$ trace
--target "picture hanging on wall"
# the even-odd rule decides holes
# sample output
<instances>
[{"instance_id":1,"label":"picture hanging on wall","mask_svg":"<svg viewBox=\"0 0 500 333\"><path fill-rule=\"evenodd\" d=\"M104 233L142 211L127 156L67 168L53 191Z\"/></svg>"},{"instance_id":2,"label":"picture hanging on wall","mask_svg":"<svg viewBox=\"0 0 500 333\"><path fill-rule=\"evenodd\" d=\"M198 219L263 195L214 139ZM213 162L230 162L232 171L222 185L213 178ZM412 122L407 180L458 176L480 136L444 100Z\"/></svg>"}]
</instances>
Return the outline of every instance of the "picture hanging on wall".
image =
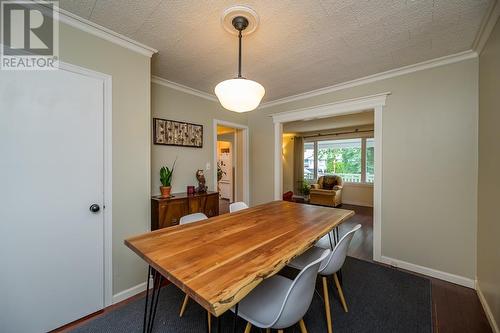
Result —
<instances>
[{"instance_id":1,"label":"picture hanging on wall","mask_svg":"<svg viewBox=\"0 0 500 333\"><path fill-rule=\"evenodd\" d=\"M203 146L203 125L194 124L156 118L153 118L153 144L189 147L202 148Z\"/></svg>"}]
</instances>

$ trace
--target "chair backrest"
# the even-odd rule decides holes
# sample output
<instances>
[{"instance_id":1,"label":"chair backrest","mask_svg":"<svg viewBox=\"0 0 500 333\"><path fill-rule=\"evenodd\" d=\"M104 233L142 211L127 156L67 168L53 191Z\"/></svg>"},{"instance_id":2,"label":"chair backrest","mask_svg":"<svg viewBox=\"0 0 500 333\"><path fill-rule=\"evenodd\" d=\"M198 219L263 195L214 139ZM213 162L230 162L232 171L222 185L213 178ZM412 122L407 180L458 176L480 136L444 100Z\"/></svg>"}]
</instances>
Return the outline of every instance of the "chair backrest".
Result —
<instances>
[{"instance_id":1,"label":"chair backrest","mask_svg":"<svg viewBox=\"0 0 500 333\"><path fill-rule=\"evenodd\" d=\"M323 189L331 189L336 186L343 186L343 181L341 177L337 175L327 175L323 176L319 176L317 184L318 183L320 188Z\"/></svg>"},{"instance_id":2,"label":"chair backrest","mask_svg":"<svg viewBox=\"0 0 500 333\"><path fill-rule=\"evenodd\" d=\"M194 213L192 214L186 215L181 217L179 223L181 225L199 221L204 220L209 218L204 214L202 213Z\"/></svg>"},{"instance_id":3,"label":"chair backrest","mask_svg":"<svg viewBox=\"0 0 500 333\"><path fill-rule=\"evenodd\" d=\"M345 260L350 243L353 237L355 232L361 228L361 224L358 224L350 230L347 234L343 236L334 248L330 255L321 263L319 270L319 274L324 275L330 275L340 270Z\"/></svg>"},{"instance_id":4,"label":"chair backrest","mask_svg":"<svg viewBox=\"0 0 500 333\"><path fill-rule=\"evenodd\" d=\"M245 209L249 208L247 204L243 202L234 202L229 205L229 209L230 213Z\"/></svg>"},{"instance_id":5,"label":"chair backrest","mask_svg":"<svg viewBox=\"0 0 500 333\"><path fill-rule=\"evenodd\" d=\"M285 296L280 310L274 322L270 326L270 328L280 329L289 327L300 321L309 308L314 294L316 279L321 262L328 257L332 250L325 250L320 257L303 268L294 280Z\"/></svg>"}]
</instances>

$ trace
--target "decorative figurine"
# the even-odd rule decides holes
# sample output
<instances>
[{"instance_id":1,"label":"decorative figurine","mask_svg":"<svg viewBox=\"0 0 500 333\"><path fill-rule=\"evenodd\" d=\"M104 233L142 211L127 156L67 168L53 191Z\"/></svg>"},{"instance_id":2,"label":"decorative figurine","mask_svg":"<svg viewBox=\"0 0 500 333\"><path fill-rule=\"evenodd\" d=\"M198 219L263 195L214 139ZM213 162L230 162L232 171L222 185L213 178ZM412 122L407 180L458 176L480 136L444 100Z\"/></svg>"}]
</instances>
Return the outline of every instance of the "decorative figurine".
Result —
<instances>
[{"instance_id":1,"label":"decorative figurine","mask_svg":"<svg viewBox=\"0 0 500 333\"><path fill-rule=\"evenodd\" d=\"M196 172L196 178L198 181L198 185L197 192L200 193L204 193L206 192L208 188L205 184L206 184L205 176L204 175L203 170L199 169Z\"/></svg>"}]
</instances>

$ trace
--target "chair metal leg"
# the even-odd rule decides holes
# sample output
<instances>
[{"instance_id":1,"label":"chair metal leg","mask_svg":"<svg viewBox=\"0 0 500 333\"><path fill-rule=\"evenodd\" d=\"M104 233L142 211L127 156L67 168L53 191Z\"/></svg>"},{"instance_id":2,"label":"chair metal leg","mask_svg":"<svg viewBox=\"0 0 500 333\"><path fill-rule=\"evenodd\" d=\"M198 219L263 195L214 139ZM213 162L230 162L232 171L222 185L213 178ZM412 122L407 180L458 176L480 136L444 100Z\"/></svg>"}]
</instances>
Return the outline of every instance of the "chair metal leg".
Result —
<instances>
[{"instance_id":1,"label":"chair metal leg","mask_svg":"<svg viewBox=\"0 0 500 333\"><path fill-rule=\"evenodd\" d=\"M299 326L300 326L301 333L308 333L303 319L302 318L299 322Z\"/></svg>"},{"instance_id":2,"label":"chair metal leg","mask_svg":"<svg viewBox=\"0 0 500 333\"><path fill-rule=\"evenodd\" d=\"M329 298L327 281L326 277L322 277L323 287L324 296L325 308L326 317L327 321L327 325L328 333L333 333L332 328L331 315Z\"/></svg>"},{"instance_id":3,"label":"chair metal leg","mask_svg":"<svg viewBox=\"0 0 500 333\"><path fill-rule=\"evenodd\" d=\"M189 298L190 297L186 294L184 299L180 310L179 317L182 317L185 311Z\"/></svg>"},{"instance_id":4,"label":"chair metal leg","mask_svg":"<svg viewBox=\"0 0 500 333\"><path fill-rule=\"evenodd\" d=\"M348 308L344 297L343 291L336 273L334 273L333 278L340 297L341 302L346 313L348 312Z\"/></svg>"},{"instance_id":5,"label":"chair metal leg","mask_svg":"<svg viewBox=\"0 0 500 333\"><path fill-rule=\"evenodd\" d=\"M247 324L245 328L244 333L250 333L252 325L248 322L247 323Z\"/></svg>"}]
</instances>

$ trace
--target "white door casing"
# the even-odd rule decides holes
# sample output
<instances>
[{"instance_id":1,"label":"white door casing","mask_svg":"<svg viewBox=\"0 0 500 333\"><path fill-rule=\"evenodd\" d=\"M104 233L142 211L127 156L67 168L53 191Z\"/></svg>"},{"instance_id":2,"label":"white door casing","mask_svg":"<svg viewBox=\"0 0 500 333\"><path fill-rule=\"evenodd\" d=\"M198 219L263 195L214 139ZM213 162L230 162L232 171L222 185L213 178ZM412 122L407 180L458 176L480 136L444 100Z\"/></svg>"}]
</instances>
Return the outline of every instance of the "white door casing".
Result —
<instances>
[{"instance_id":1,"label":"white door casing","mask_svg":"<svg viewBox=\"0 0 500 333\"><path fill-rule=\"evenodd\" d=\"M0 322L7 331L37 332L51 330L96 311L111 303L111 77L61 62L61 69L56 71L4 72L0 75L0 161L2 182L0 218L0 233L4 236L0 246L1 265L0 292L1 297ZM88 209L93 202L100 206L100 212L93 213Z\"/></svg>"},{"instance_id":2,"label":"white door casing","mask_svg":"<svg viewBox=\"0 0 500 333\"><path fill-rule=\"evenodd\" d=\"M218 159L217 144L218 137L217 132L217 126L219 125L237 129L242 131L242 150L241 152L234 150L237 154L242 154L243 184L243 196L242 201L249 205L250 205L249 172L249 130L248 126L217 119L213 119L213 173L215 188L217 187L217 163L216 165ZM235 140L235 144L233 147L237 145ZM239 164L237 167L240 168ZM237 136L235 134L235 139Z\"/></svg>"},{"instance_id":3,"label":"white door casing","mask_svg":"<svg viewBox=\"0 0 500 333\"><path fill-rule=\"evenodd\" d=\"M281 155L283 123L300 120L315 118L322 118L361 112L370 109L374 109L374 133L375 147L374 166L375 170L374 189L373 254L373 260L382 261L381 248L382 201L382 151L383 147L382 140L382 118L383 110L386 104L386 100L390 92L383 93L357 98L306 108L273 114L275 147L274 152L274 200L282 200L282 162Z\"/></svg>"}]
</instances>

